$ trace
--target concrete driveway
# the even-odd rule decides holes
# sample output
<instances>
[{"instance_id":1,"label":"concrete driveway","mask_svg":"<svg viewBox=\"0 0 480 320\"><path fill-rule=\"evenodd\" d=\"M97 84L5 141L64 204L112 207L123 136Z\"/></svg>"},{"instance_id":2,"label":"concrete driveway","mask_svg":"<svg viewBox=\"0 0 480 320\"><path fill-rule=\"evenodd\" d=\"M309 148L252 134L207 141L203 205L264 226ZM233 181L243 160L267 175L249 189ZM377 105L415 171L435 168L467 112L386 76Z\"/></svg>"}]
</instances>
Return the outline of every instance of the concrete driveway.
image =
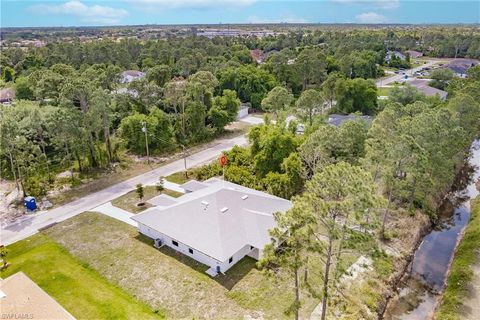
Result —
<instances>
[{"instance_id":1,"label":"concrete driveway","mask_svg":"<svg viewBox=\"0 0 480 320\"><path fill-rule=\"evenodd\" d=\"M4 245L10 244L28 237L38 232L38 230L48 226L65 220L81 213L92 209L110 201L132 190L139 183L146 185L156 183L160 176L167 176L176 172L182 171L184 167L183 159L181 159L117 184L74 201L57 208L50 210L43 214L35 216L25 219L20 222L12 224L2 227L0 235L0 243ZM208 162L219 156L222 152L230 149L235 145L243 146L247 144L247 139L244 135L230 139L219 140L217 144L207 149L191 155L187 159L187 165L189 168L203 164Z\"/></svg>"}]
</instances>

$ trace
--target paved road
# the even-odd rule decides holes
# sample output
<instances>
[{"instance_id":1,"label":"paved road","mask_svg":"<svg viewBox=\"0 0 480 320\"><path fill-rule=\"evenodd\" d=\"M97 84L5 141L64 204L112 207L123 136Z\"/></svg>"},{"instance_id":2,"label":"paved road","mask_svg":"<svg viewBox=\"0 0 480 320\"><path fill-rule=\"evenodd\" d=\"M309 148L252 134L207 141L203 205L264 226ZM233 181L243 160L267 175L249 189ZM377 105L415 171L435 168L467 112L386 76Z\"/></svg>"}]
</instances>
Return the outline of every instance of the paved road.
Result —
<instances>
[{"instance_id":1,"label":"paved road","mask_svg":"<svg viewBox=\"0 0 480 320\"><path fill-rule=\"evenodd\" d=\"M395 76L393 76L386 78L379 79L376 83L377 88L378 87L384 87L394 83L396 81L400 82L405 76L406 75L401 74L395 74ZM434 66L433 65L439 61L435 60L428 60L428 62L427 63L415 68L410 69L403 71L410 77L412 77L412 74L417 71L421 70L422 68Z\"/></svg>"},{"instance_id":2,"label":"paved road","mask_svg":"<svg viewBox=\"0 0 480 320\"><path fill-rule=\"evenodd\" d=\"M166 176L184 169L184 163L183 158L148 172L89 195L54 209L47 211L45 214L41 214L1 228L0 243L6 245L10 244L28 237L38 232L38 230L46 227L52 224L60 222L86 211L90 210L114 199L130 191L139 183L146 185L157 183L159 176ZM197 166L206 163L219 156L223 151L231 149L235 145L246 145L247 141L245 135L229 139L219 140L218 144L192 155L187 158L187 163L188 167Z\"/></svg>"}]
</instances>

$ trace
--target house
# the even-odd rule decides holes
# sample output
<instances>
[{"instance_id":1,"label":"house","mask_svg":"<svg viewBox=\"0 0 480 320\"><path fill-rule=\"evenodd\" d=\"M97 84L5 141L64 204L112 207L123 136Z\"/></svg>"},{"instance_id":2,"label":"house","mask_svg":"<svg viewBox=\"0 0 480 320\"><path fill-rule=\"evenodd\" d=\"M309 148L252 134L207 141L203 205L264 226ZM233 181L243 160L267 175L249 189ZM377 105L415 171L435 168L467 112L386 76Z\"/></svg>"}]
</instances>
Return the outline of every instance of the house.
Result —
<instances>
[{"instance_id":1,"label":"house","mask_svg":"<svg viewBox=\"0 0 480 320\"><path fill-rule=\"evenodd\" d=\"M0 90L0 103L3 104L10 104L16 96L15 89L12 87L8 88L5 88Z\"/></svg>"},{"instance_id":2,"label":"house","mask_svg":"<svg viewBox=\"0 0 480 320\"><path fill-rule=\"evenodd\" d=\"M419 58L423 56L423 53L418 51L413 50L409 50L405 52L405 54L409 54L411 58Z\"/></svg>"},{"instance_id":3,"label":"house","mask_svg":"<svg viewBox=\"0 0 480 320\"><path fill-rule=\"evenodd\" d=\"M446 99L448 94L447 92L430 86L428 84L429 80L418 79L416 79L408 82L418 90L423 93L427 96L434 96L438 95L438 96L442 101Z\"/></svg>"},{"instance_id":4,"label":"house","mask_svg":"<svg viewBox=\"0 0 480 320\"><path fill-rule=\"evenodd\" d=\"M139 94L137 90L133 89L124 88L120 88L112 91L112 94L117 95L127 95L133 98L138 98Z\"/></svg>"},{"instance_id":5,"label":"house","mask_svg":"<svg viewBox=\"0 0 480 320\"><path fill-rule=\"evenodd\" d=\"M60 320L67 319L76 319L56 301L27 276L20 271L4 279L0 280L0 307L2 318L9 316L12 319L56 319Z\"/></svg>"},{"instance_id":6,"label":"house","mask_svg":"<svg viewBox=\"0 0 480 320\"><path fill-rule=\"evenodd\" d=\"M331 114L328 119L328 124L338 127L339 127L346 121L362 120L369 124L372 120L372 116L362 115L353 114L347 115L335 114Z\"/></svg>"},{"instance_id":7,"label":"house","mask_svg":"<svg viewBox=\"0 0 480 320\"><path fill-rule=\"evenodd\" d=\"M452 70L455 74L455 76L462 78L466 78L468 74L468 69L472 67L477 65L478 63L477 61L470 59L456 59L451 61L447 64L444 67Z\"/></svg>"},{"instance_id":8,"label":"house","mask_svg":"<svg viewBox=\"0 0 480 320\"><path fill-rule=\"evenodd\" d=\"M270 242L269 230L276 226L273 214L277 212L284 212L292 207L291 201L215 178L203 182L190 181L181 186L186 190L186 194L178 198L172 198L167 201L162 200L163 205L156 206L132 217L138 224L139 232L153 239L155 247L167 246L210 267L206 272L212 276L225 272L244 257L249 256L257 260L262 257L263 248ZM158 203L157 199L152 201Z\"/></svg>"},{"instance_id":9,"label":"house","mask_svg":"<svg viewBox=\"0 0 480 320\"><path fill-rule=\"evenodd\" d=\"M145 77L146 75L146 73L140 71L134 70L128 70L121 73L121 77L120 82L123 83L129 83L135 80L141 79Z\"/></svg>"},{"instance_id":10,"label":"house","mask_svg":"<svg viewBox=\"0 0 480 320\"><path fill-rule=\"evenodd\" d=\"M239 120L248 116L249 106L249 104L243 103L242 102L237 113L236 121L237 120Z\"/></svg>"},{"instance_id":11,"label":"house","mask_svg":"<svg viewBox=\"0 0 480 320\"><path fill-rule=\"evenodd\" d=\"M265 57L262 50L258 49L253 49L255 50L251 50L250 53L251 57L259 64L263 63L265 59Z\"/></svg>"},{"instance_id":12,"label":"house","mask_svg":"<svg viewBox=\"0 0 480 320\"><path fill-rule=\"evenodd\" d=\"M387 63L391 61L392 56L395 56L401 60L405 60L406 58L406 56L402 53L398 51L388 51L385 57L385 60Z\"/></svg>"},{"instance_id":13,"label":"house","mask_svg":"<svg viewBox=\"0 0 480 320\"><path fill-rule=\"evenodd\" d=\"M291 122L294 121L296 124L296 128L295 133L298 135L303 135L305 132L305 125L301 123L298 123L298 118L295 116L291 115L287 117L286 116L285 123L287 128L289 127Z\"/></svg>"}]
</instances>

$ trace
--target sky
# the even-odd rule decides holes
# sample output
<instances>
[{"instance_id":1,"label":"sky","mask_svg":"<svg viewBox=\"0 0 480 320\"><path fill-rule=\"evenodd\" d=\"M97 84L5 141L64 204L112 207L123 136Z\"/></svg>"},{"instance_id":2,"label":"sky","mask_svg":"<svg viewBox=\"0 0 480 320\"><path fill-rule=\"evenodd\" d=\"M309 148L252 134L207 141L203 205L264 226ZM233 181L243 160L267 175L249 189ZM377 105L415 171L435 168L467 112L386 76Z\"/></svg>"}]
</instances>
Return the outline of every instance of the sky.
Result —
<instances>
[{"instance_id":1,"label":"sky","mask_svg":"<svg viewBox=\"0 0 480 320\"><path fill-rule=\"evenodd\" d=\"M295 0L171 0L54 0L0 0L1 16L0 27L93 26L118 25L167 24L206 24L229 23L357 23L380 24L385 23L428 24L440 23L445 24L466 23L464 24L480 23L480 0Z\"/></svg>"}]
</instances>

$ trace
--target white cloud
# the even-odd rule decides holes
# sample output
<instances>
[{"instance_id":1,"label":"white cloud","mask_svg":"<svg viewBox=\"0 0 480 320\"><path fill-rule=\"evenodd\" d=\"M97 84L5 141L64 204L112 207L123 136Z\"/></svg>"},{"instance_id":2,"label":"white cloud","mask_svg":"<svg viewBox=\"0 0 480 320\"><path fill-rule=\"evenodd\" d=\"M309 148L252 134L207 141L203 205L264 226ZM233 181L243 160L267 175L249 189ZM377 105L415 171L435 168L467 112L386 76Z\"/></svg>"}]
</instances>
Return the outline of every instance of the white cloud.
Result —
<instances>
[{"instance_id":1,"label":"white cloud","mask_svg":"<svg viewBox=\"0 0 480 320\"><path fill-rule=\"evenodd\" d=\"M165 10L182 8L199 9L216 9L235 8L248 6L254 3L257 0L125 0L128 2L137 7L148 10Z\"/></svg>"},{"instance_id":2,"label":"white cloud","mask_svg":"<svg viewBox=\"0 0 480 320\"><path fill-rule=\"evenodd\" d=\"M124 9L118 9L106 6L94 5L89 6L77 0L72 0L62 4L54 5L47 5L43 4L30 7L29 11L40 14L44 14L71 15L79 17L82 22L100 24L115 24L128 15L128 11Z\"/></svg>"},{"instance_id":3,"label":"white cloud","mask_svg":"<svg viewBox=\"0 0 480 320\"><path fill-rule=\"evenodd\" d=\"M388 22L388 18L380 14L373 12L366 12L368 13L363 13L355 16L356 20L361 23L368 24L377 24L386 23Z\"/></svg>"},{"instance_id":4,"label":"white cloud","mask_svg":"<svg viewBox=\"0 0 480 320\"><path fill-rule=\"evenodd\" d=\"M368 6L380 9L395 9L399 7L400 7L400 0L333 0L333 2L338 2L336 3L359 5Z\"/></svg>"},{"instance_id":5,"label":"white cloud","mask_svg":"<svg viewBox=\"0 0 480 320\"><path fill-rule=\"evenodd\" d=\"M247 22L250 23L256 24L277 23L307 23L309 22L305 19L294 15L285 15L275 19L265 18L259 17L254 15L249 17L248 16Z\"/></svg>"}]
</instances>

